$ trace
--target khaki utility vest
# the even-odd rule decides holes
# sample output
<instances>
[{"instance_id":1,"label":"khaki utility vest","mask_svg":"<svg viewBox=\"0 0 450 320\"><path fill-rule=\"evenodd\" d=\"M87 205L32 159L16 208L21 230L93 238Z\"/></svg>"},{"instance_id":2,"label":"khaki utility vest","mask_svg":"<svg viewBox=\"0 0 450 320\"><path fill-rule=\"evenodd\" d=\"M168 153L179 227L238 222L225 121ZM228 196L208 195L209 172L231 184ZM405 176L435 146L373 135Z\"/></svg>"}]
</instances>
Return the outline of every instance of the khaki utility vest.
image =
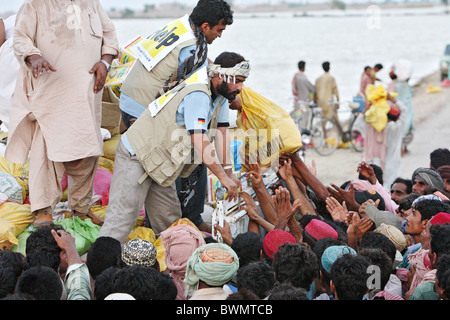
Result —
<instances>
[{"instance_id":1,"label":"khaki utility vest","mask_svg":"<svg viewBox=\"0 0 450 320\"><path fill-rule=\"evenodd\" d=\"M148 108L146 110L126 132L127 137L140 163L146 172L139 182L141 183L149 176L160 185L165 186L169 186L173 184L178 177L188 177L192 172L201 162L195 153L190 135L184 126L179 126L176 122L176 113L180 104L186 95L195 91L203 91L211 97L210 84L198 83L187 85L183 82L172 90L178 91L168 103L153 117ZM207 134L212 143L215 137L213 135L217 128L219 111L220 111L221 102L214 112L210 123L210 127Z\"/></svg>"},{"instance_id":2,"label":"khaki utility vest","mask_svg":"<svg viewBox=\"0 0 450 320\"><path fill-rule=\"evenodd\" d=\"M178 45L149 72L139 60L135 61L134 65L129 72L121 87L121 91L142 105L145 106L154 101L159 92L165 83L178 68L178 59L180 51L184 48L196 44L196 39L190 39Z\"/></svg>"}]
</instances>

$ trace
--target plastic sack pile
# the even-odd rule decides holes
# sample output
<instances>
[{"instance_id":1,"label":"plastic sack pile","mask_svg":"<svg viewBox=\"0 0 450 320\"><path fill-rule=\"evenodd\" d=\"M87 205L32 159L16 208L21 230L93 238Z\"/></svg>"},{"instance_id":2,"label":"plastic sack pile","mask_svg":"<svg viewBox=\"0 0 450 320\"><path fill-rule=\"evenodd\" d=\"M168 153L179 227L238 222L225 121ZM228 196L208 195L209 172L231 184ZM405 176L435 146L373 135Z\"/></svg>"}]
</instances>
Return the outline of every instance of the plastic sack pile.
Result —
<instances>
[{"instance_id":1,"label":"plastic sack pile","mask_svg":"<svg viewBox=\"0 0 450 320\"><path fill-rule=\"evenodd\" d=\"M26 257L26 243L29 236L36 229L33 225L34 219L29 201L28 178L28 163L23 165L8 162L4 157L0 157L0 250L9 250L22 253ZM55 224L61 226L75 238L75 245L80 255L85 255L97 238L101 227L95 224L89 219L82 220L77 217L70 217L70 212L67 207L68 189L68 179L65 175L60 183L63 191L61 200L53 212L53 219ZM115 153L121 134L119 133L104 141L104 156L100 157L93 185L93 195L90 208L97 216L104 219L107 206L109 202L109 193L114 167ZM165 270L165 250L161 240L157 239L153 230L145 226L145 211L143 207L139 216L127 240L136 239L144 239L153 243L157 250L157 257L161 270ZM181 219L172 225L189 224L195 227L188 219Z\"/></svg>"}]
</instances>

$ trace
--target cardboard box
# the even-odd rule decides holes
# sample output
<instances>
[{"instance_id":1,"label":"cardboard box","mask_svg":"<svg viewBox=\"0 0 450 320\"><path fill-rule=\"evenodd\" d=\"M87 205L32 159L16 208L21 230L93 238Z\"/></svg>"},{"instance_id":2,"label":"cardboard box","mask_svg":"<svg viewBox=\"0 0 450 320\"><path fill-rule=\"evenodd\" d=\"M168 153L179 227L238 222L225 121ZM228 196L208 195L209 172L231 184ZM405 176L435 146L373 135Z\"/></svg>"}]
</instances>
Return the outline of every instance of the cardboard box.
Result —
<instances>
[{"instance_id":1,"label":"cardboard box","mask_svg":"<svg viewBox=\"0 0 450 320\"><path fill-rule=\"evenodd\" d=\"M111 134L113 136L118 133L120 133L122 121L121 113L119 105L119 100L114 93L110 87L105 87L103 92L102 103L102 118L101 127L108 130Z\"/></svg>"}]
</instances>

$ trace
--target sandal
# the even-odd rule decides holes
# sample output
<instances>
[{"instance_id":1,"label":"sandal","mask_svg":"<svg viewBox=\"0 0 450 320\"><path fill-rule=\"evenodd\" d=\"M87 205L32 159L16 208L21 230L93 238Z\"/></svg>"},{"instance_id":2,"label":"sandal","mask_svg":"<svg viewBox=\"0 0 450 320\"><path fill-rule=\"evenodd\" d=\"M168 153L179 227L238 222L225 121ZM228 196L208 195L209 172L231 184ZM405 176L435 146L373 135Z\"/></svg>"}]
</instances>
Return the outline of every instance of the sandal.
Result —
<instances>
[{"instance_id":1,"label":"sandal","mask_svg":"<svg viewBox=\"0 0 450 320\"><path fill-rule=\"evenodd\" d=\"M96 215L90 210L85 214L81 213L78 212L73 210L71 216L74 217L74 216L78 217L82 220L89 219L91 219L92 222L97 225L102 226L104 222L104 220Z\"/></svg>"},{"instance_id":2,"label":"sandal","mask_svg":"<svg viewBox=\"0 0 450 320\"><path fill-rule=\"evenodd\" d=\"M33 223L33 226L37 227L46 225L50 225L53 224L53 220L52 215L51 213L41 212L42 213L37 213Z\"/></svg>"}]
</instances>

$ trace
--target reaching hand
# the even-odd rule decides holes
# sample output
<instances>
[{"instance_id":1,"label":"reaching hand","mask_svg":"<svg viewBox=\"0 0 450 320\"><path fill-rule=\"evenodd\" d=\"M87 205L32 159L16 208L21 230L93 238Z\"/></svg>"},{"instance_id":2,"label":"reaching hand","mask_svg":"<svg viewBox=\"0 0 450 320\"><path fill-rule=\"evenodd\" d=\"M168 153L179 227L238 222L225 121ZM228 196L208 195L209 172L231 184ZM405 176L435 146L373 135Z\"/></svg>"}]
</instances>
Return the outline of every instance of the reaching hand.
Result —
<instances>
[{"instance_id":1,"label":"reaching hand","mask_svg":"<svg viewBox=\"0 0 450 320\"><path fill-rule=\"evenodd\" d=\"M239 179L234 175L232 171L229 172L231 173L227 173L230 179L237 185L238 185L239 190L240 189L242 189L242 187L240 179Z\"/></svg>"},{"instance_id":2,"label":"reaching hand","mask_svg":"<svg viewBox=\"0 0 450 320\"><path fill-rule=\"evenodd\" d=\"M362 162L358 165L357 172L360 174L369 179L372 183L373 184L375 184L377 180L374 171L373 167L371 166L366 162Z\"/></svg>"},{"instance_id":3,"label":"reaching hand","mask_svg":"<svg viewBox=\"0 0 450 320\"><path fill-rule=\"evenodd\" d=\"M328 197L326 200L326 207L331 216L332 216L333 220L338 221L345 222L348 214L347 206L344 200L342 206L336 199L332 197Z\"/></svg>"},{"instance_id":4,"label":"reaching hand","mask_svg":"<svg viewBox=\"0 0 450 320\"><path fill-rule=\"evenodd\" d=\"M258 211L259 211L255 201L254 200L248 193L244 192L239 192L240 196L244 199L245 203L245 204L243 207L244 210L246 210L247 214L248 215L250 220L254 220L258 217L259 217Z\"/></svg>"},{"instance_id":5,"label":"reaching hand","mask_svg":"<svg viewBox=\"0 0 450 320\"><path fill-rule=\"evenodd\" d=\"M263 183L262 174L261 169L258 163L254 164L242 164L243 167L248 171L247 176L247 180L251 180L253 188L259 187L264 184Z\"/></svg>"},{"instance_id":6,"label":"reaching hand","mask_svg":"<svg viewBox=\"0 0 450 320\"><path fill-rule=\"evenodd\" d=\"M327 189L331 195L341 203L346 202L347 207L351 210L358 211L360 206L356 201L355 198L355 191L353 186L351 183L348 191L347 191L333 184L331 184L332 188L331 187L327 187Z\"/></svg>"},{"instance_id":7,"label":"reaching hand","mask_svg":"<svg viewBox=\"0 0 450 320\"><path fill-rule=\"evenodd\" d=\"M221 227L217 224L214 226L215 236L217 236L217 232L220 232L221 235L224 243L230 246L231 246L233 239L230 227L228 223L224 220L224 225L225 226Z\"/></svg>"},{"instance_id":8,"label":"reaching hand","mask_svg":"<svg viewBox=\"0 0 450 320\"><path fill-rule=\"evenodd\" d=\"M280 175L282 179L286 181L292 178L293 178L292 168L291 166L292 162L291 159L287 159L289 160L285 160L279 168L278 172Z\"/></svg>"},{"instance_id":9,"label":"reaching hand","mask_svg":"<svg viewBox=\"0 0 450 320\"><path fill-rule=\"evenodd\" d=\"M278 214L279 218L284 218L286 221L290 219L300 207L300 203L299 199L295 200L293 204L290 203L290 193L286 188L280 187L276 192L276 193L272 198L275 205L275 209Z\"/></svg>"},{"instance_id":10,"label":"reaching hand","mask_svg":"<svg viewBox=\"0 0 450 320\"><path fill-rule=\"evenodd\" d=\"M239 190L239 186L231 179L227 176L221 180L220 181L223 186L223 187L227 189L227 200L231 200L235 201L237 199Z\"/></svg>"},{"instance_id":11,"label":"reaching hand","mask_svg":"<svg viewBox=\"0 0 450 320\"><path fill-rule=\"evenodd\" d=\"M361 205L358 211L361 216L363 217L367 217L366 213L365 212L366 208L369 203L375 206L375 207L379 207L378 206L380 202L380 199L377 199L375 202L371 199L368 200L362 204Z\"/></svg>"}]
</instances>

